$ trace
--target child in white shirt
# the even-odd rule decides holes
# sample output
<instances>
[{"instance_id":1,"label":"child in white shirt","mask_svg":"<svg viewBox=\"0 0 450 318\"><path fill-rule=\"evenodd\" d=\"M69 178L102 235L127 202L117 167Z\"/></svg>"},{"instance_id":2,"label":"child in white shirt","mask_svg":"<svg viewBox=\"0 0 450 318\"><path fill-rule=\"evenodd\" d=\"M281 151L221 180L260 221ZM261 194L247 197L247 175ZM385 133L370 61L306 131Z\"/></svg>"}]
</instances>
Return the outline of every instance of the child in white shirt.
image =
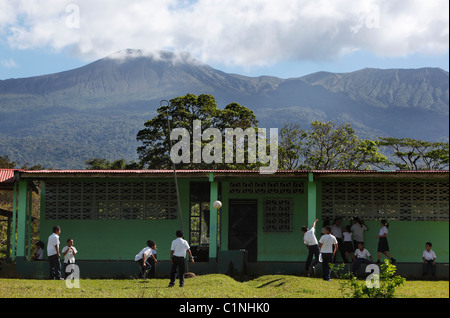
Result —
<instances>
[{"instance_id":1,"label":"child in white shirt","mask_svg":"<svg viewBox=\"0 0 450 318\"><path fill-rule=\"evenodd\" d=\"M75 262L75 257L77 253L77 249L73 246L73 239L69 238L68 240L67 238L67 246L64 247L62 251L64 258L63 272L64 272L66 279L70 273L66 272L66 269L69 264L74 264Z\"/></svg>"},{"instance_id":2,"label":"child in white shirt","mask_svg":"<svg viewBox=\"0 0 450 318\"><path fill-rule=\"evenodd\" d=\"M423 252L422 258L424 263L423 264L423 276L427 275L430 271L431 272L432 278L435 279L436 277L436 263L435 265L436 256L435 251L431 250L432 244L431 242L426 242L425 249Z\"/></svg>"},{"instance_id":3,"label":"child in white shirt","mask_svg":"<svg viewBox=\"0 0 450 318\"><path fill-rule=\"evenodd\" d=\"M373 259L371 255L368 251L368 250L364 248L364 244L362 242L358 242L358 247L355 251L354 256L353 268L352 269L354 275L356 276L360 265L363 263L369 264L373 263ZM371 262L367 261L368 256L370 258Z\"/></svg>"},{"instance_id":4,"label":"child in white shirt","mask_svg":"<svg viewBox=\"0 0 450 318\"><path fill-rule=\"evenodd\" d=\"M344 242L343 243L343 250L345 253L345 257L344 262L347 263L349 253L350 255L350 257L353 258L353 249L354 251L352 240L352 234L351 229L349 225L348 224L345 228L345 230L343 233Z\"/></svg>"}]
</instances>

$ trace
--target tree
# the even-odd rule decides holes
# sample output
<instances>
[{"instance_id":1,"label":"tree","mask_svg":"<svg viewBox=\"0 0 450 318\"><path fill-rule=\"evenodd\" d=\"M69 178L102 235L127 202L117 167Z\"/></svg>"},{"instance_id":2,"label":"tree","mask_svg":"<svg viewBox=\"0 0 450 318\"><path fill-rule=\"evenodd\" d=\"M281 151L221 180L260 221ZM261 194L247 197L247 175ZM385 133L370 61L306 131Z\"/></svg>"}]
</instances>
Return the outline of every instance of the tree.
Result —
<instances>
[{"instance_id":1,"label":"tree","mask_svg":"<svg viewBox=\"0 0 450 318\"><path fill-rule=\"evenodd\" d=\"M371 169L371 165L380 166L387 164L387 159L379 153L378 143L370 140L359 140L350 124L337 125L331 122L324 123L317 121L311 123L311 129L308 131L300 129L298 125L285 125L281 132L281 163L284 169L334 170L341 170L348 169L352 170Z\"/></svg>"},{"instance_id":2,"label":"tree","mask_svg":"<svg viewBox=\"0 0 450 318\"><path fill-rule=\"evenodd\" d=\"M304 130L300 129L300 125L291 123L289 124L285 124L283 128L280 131L279 156L279 165L282 170L293 170L298 169L301 165L302 160L303 140L307 137L307 133Z\"/></svg>"},{"instance_id":3,"label":"tree","mask_svg":"<svg viewBox=\"0 0 450 318\"><path fill-rule=\"evenodd\" d=\"M240 128L244 130L250 128L256 127L258 123L254 114L251 110L236 103L232 103L228 105L222 110L217 108L216 101L212 95L202 94L198 96L191 94L175 98L170 101L169 105L158 108L158 115L144 124L145 128L138 132L136 139L144 144L137 149L141 166L151 169L168 169L172 168L172 162L170 156L170 150L168 119L170 123L170 129L180 128L188 130L189 137L189 147L194 150L190 153L189 162L182 162L176 165L178 169L243 169L251 167L251 165L245 164L235 164L221 163L207 164L202 161L194 160L194 151L199 147L202 149L211 139L205 135L199 136L201 139L200 143L194 143L195 136L209 128L216 128L222 132L222 140L220 144L223 145L220 155L223 159L224 143L223 133L226 128ZM194 127L193 123L197 120L201 121L201 127ZM176 139L173 144L177 143ZM236 144L233 145L235 150Z\"/></svg>"},{"instance_id":4,"label":"tree","mask_svg":"<svg viewBox=\"0 0 450 318\"><path fill-rule=\"evenodd\" d=\"M6 156L0 156L0 168L7 169L13 169L17 168L17 164L15 161L11 161L11 160L8 155L4 155ZM46 169L43 165L39 164L36 164L31 166L30 167L28 162L27 162L19 169L34 170L42 170Z\"/></svg>"},{"instance_id":5,"label":"tree","mask_svg":"<svg viewBox=\"0 0 450 318\"><path fill-rule=\"evenodd\" d=\"M16 167L17 163L11 160L8 155L4 155L6 156L0 156L0 168L7 169L12 169Z\"/></svg>"},{"instance_id":6,"label":"tree","mask_svg":"<svg viewBox=\"0 0 450 318\"><path fill-rule=\"evenodd\" d=\"M392 151L392 157L398 160L391 160L389 164L403 170L443 170L449 166L449 142L430 142L407 138L379 137L379 145L386 147Z\"/></svg>"},{"instance_id":7,"label":"tree","mask_svg":"<svg viewBox=\"0 0 450 318\"><path fill-rule=\"evenodd\" d=\"M94 158L92 158L84 162L86 163L88 171L89 170L138 170L142 169L142 167L139 163L132 161L131 160L128 164L125 159L119 159L112 162L106 159Z\"/></svg>"}]
</instances>

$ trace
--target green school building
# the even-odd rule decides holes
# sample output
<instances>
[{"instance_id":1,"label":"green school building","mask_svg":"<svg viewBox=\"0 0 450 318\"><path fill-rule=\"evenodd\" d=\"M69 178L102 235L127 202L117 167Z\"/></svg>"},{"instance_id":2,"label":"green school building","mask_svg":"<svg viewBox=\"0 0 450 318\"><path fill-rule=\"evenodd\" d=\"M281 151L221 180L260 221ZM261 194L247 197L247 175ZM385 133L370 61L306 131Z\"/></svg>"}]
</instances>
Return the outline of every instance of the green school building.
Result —
<instances>
[{"instance_id":1,"label":"green school building","mask_svg":"<svg viewBox=\"0 0 450 318\"><path fill-rule=\"evenodd\" d=\"M437 277L447 279L449 275L449 171L280 171L270 174L262 174L258 171L190 170L177 171L177 183L172 170L46 170L40 171L16 170L11 185L14 196L11 233L10 256L19 277L48 278L48 262L31 261L35 242L31 243L31 227L32 191L40 194L40 239L46 244L54 224L61 227L61 251L68 238L72 238L77 249L76 261L82 278L130 277L139 271L133 257L146 245L148 239L156 241L158 262L156 270L158 276L168 276L170 269L170 247L176 231L182 228L196 260L195 264L189 264L189 271L199 274L212 273L244 273L250 275L274 274L278 273L299 275L303 272L307 253L301 228L304 224L310 228L315 219L319 219L315 233L319 240L323 221L341 217L343 227L354 217L364 220L368 228L364 235L365 246L376 260L380 220L385 219L390 223L388 238L391 255L397 260L396 265L399 273L412 277L421 275L422 255L426 242L430 241L437 256ZM219 211L212 206L217 199L223 203ZM338 252L337 261L342 261Z\"/></svg>"}]
</instances>

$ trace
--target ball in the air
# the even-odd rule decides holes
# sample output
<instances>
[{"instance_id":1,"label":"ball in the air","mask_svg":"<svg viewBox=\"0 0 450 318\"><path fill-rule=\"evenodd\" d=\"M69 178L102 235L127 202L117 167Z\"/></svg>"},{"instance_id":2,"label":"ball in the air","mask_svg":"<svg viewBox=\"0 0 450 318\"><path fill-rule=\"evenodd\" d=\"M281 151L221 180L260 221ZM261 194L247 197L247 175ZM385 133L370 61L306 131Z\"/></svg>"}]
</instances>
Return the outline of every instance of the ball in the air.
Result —
<instances>
[{"instance_id":1,"label":"ball in the air","mask_svg":"<svg viewBox=\"0 0 450 318\"><path fill-rule=\"evenodd\" d=\"M219 200L215 201L213 204L213 206L215 209L219 209L223 206L222 205L221 201L217 201Z\"/></svg>"}]
</instances>

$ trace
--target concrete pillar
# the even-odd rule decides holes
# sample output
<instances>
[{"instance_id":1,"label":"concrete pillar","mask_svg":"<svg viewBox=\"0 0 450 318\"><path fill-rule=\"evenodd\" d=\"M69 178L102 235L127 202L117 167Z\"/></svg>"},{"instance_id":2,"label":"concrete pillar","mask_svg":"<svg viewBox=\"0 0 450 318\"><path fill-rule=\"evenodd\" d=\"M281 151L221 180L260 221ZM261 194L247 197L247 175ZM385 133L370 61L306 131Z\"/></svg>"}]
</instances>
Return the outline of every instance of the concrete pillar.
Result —
<instances>
[{"instance_id":1,"label":"concrete pillar","mask_svg":"<svg viewBox=\"0 0 450 318\"><path fill-rule=\"evenodd\" d=\"M308 228L312 226L313 223L317 217L317 196L316 181L314 180L314 176L312 172L310 172L308 176L307 190L308 198L308 211L307 209L308 214L307 223Z\"/></svg>"},{"instance_id":2,"label":"concrete pillar","mask_svg":"<svg viewBox=\"0 0 450 318\"><path fill-rule=\"evenodd\" d=\"M217 226L218 222L218 211L214 208L213 204L218 198L218 182L214 180L214 174L210 172L209 176L210 186L210 226L209 249L209 258L214 260L217 256L217 238L218 230Z\"/></svg>"},{"instance_id":3,"label":"concrete pillar","mask_svg":"<svg viewBox=\"0 0 450 318\"><path fill-rule=\"evenodd\" d=\"M27 182L25 181L19 181L19 192L17 226L17 249L16 256L17 260L25 260L25 253L27 222L28 199Z\"/></svg>"}]
</instances>

